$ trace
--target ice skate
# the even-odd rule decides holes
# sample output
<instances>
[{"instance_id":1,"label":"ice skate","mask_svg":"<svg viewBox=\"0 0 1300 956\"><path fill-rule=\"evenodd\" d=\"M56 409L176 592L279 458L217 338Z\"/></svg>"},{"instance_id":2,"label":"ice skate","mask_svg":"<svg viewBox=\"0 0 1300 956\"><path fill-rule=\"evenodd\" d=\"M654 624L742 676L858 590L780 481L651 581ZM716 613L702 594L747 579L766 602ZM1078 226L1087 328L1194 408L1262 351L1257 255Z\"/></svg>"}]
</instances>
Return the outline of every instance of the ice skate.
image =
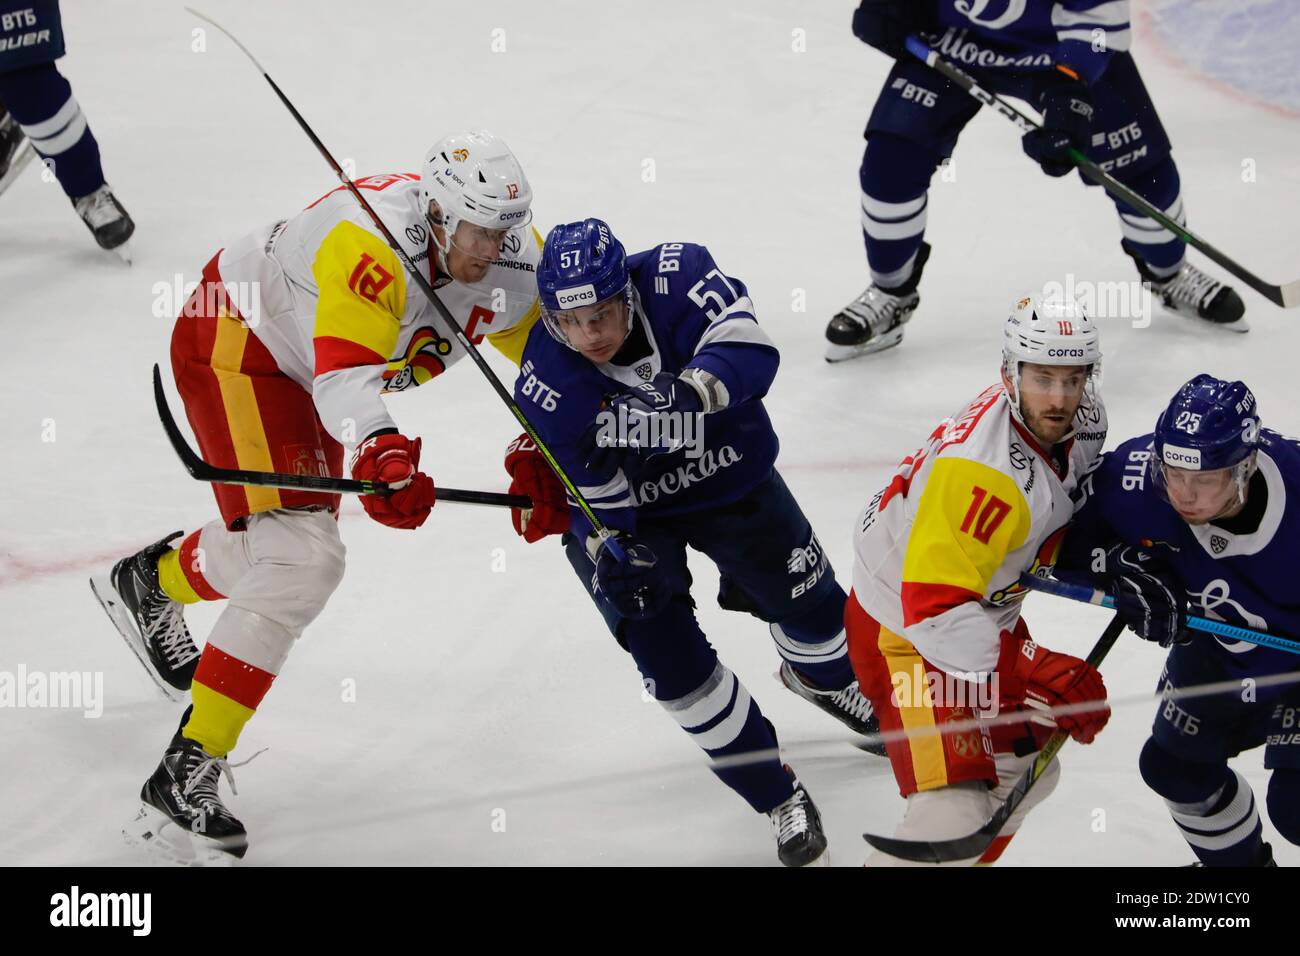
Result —
<instances>
[{"instance_id":1,"label":"ice skate","mask_svg":"<svg viewBox=\"0 0 1300 956\"><path fill-rule=\"evenodd\" d=\"M90 229L96 241L101 248L112 251L130 265L131 259L130 251L126 244L134 232L134 222L106 183L93 193L75 200L74 205L77 213Z\"/></svg>"},{"instance_id":2,"label":"ice skate","mask_svg":"<svg viewBox=\"0 0 1300 956\"><path fill-rule=\"evenodd\" d=\"M880 756L886 756L885 745L875 739L879 733L879 724L869 700L862 693L856 680L841 690L829 690L816 687L796 671L789 662L785 661L776 675L788 689L837 719L856 733L872 739L859 745L862 749Z\"/></svg>"},{"instance_id":3,"label":"ice skate","mask_svg":"<svg viewBox=\"0 0 1300 956\"><path fill-rule=\"evenodd\" d=\"M142 787L140 808L135 818L122 830L126 841L172 862L188 865L228 865L243 857L247 850L247 834L243 825L222 802L217 788L223 773L234 791L233 775L225 758L212 757L197 742L184 737L178 729L156 770ZM183 727L189 715L188 709L180 722Z\"/></svg>"},{"instance_id":4,"label":"ice skate","mask_svg":"<svg viewBox=\"0 0 1300 956\"><path fill-rule=\"evenodd\" d=\"M23 170L36 156L35 150L14 119L4 108L0 105L0 195L16 180Z\"/></svg>"},{"instance_id":5,"label":"ice skate","mask_svg":"<svg viewBox=\"0 0 1300 956\"><path fill-rule=\"evenodd\" d=\"M181 700L191 685L200 654L189 633L183 618L183 606L166 595L158 581L157 560L168 551L168 544L182 533L176 532L136 554L117 562L109 574L92 578L90 583L93 592L132 651L164 694L172 700Z\"/></svg>"},{"instance_id":6,"label":"ice skate","mask_svg":"<svg viewBox=\"0 0 1300 956\"><path fill-rule=\"evenodd\" d=\"M1183 316L1197 318L1230 331L1242 333L1249 331L1249 325L1244 316L1245 306L1239 295L1233 289L1185 261L1179 271L1172 277L1161 280L1152 275L1140 260L1135 260L1146 284L1167 310Z\"/></svg>"},{"instance_id":7,"label":"ice skate","mask_svg":"<svg viewBox=\"0 0 1300 956\"><path fill-rule=\"evenodd\" d=\"M886 290L874 283L832 318L826 330L826 337L829 343L825 355L827 362L838 362L888 349L901 343L905 325L919 304L919 296L916 291L930 248L928 244L922 243L911 275L903 286Z\"/></svg>"},{"instance_id":8,"label":"ice skate","mask_svg":"<svg viewBox=\"0 0 1300 956\"><path fill-rule=\"evenodd\" d=\"M785 865L791 867L801 867L813 865L829 866L826 837L822 827L819 812L805 789L787 764L785 768L792 778L795 790L791 797L768 813L777 842L779 860Z\"/></svg>"}]
</instances>

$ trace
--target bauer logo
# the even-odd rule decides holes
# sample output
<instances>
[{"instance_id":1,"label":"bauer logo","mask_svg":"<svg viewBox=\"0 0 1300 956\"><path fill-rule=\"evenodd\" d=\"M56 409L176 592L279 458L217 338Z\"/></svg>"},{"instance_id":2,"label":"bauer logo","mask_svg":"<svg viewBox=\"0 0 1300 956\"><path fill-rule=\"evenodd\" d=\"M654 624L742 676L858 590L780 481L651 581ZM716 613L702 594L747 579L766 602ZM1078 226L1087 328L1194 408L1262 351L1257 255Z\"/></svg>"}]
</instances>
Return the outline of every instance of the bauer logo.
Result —
<instances>
[{"instance_id":1,"label":"bauer logo","mask_svg":"<svg viewBox=\"0 0 1300 956\"><path fill-rule=\"evenodd\" d=\"M1191 449L1165 444L1162 450L1162 460L1167 464L1177 467L1197 469L1201 468L1201 453L1199 449Z\"/></svg>"},{"instance_id":2,"label":"bauer logo","mask_svg":"<svg viewBox=\"0 0 1300 956\"><path fill-rule=\"evenodd\" d=\"M568 309L575 308L587 304L594 304L597 299L593 284L588 284L583 286L560 290L556 294L557 303L561 308Z\"/></svg>"}]
</instances>

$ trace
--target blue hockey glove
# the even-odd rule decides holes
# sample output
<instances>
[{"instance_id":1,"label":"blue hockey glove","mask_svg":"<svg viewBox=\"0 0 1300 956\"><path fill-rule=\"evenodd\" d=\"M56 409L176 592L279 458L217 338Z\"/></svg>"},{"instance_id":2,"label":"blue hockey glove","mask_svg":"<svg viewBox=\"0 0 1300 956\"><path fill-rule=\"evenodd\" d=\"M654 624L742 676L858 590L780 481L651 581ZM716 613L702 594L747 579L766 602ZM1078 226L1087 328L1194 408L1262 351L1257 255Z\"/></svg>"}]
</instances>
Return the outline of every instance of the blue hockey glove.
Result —
<instances>
[{"instance_id":1,"label":"blue hockey glove","mask_svg":"<svg viewBox=\"0 0 1300 956\"><path fill-rule=\"evenodd\" d=\"M631 456L649 458L679 450L700 433L698 416L704 409L699 393L691 385L669 373L660 373L656 377L612 398L583 435L580 444L587 468L595 474L611 476Z\"/></svg>"},{"instance_id":2,"label":"blue hockey glove","mask_svg":"<svg viewBox=\"0 0 1300 956\"><path fill-rule=\"evenodd\" d=\"M1024 151L1039 164L1047 175L1057 177L1065 175L1075 167L1069 156L1070 147L1083 151L1089 146L1094 110L1091 97L1086 85L1062 72L1057 72L1055 81L1044 88L1038 99L1038 107L1043 116L1043 127L1024 134L1022 144Z\"/></svg>"},{"instance_id":3,"label":"blue hockey glove","mask_svg":"<svg viewBox=\"0 0 1300 956\"><path fill-rule=\"evenodd\" d=\"M926 3L919 0L862 0L852 17L852 28L855 35L862 41L896 59L906 56L905 41L908 35L934 29L936 25L932 9L934 3Z\"/></svg>"},{"instance_id":4,"label":"blue hockey glove","mask_svg":"<svg viewBox=\"0 0 1300 956\"><path fill-rule=\"evenodd\" d=\"M666 606L671 596L669 584L662 571L658 568L657 559L648 545L636 541L631 535L619 534L618 539L625 553L625 560L619 561L596 535L589 536L587 543L588 554L595 560L595 574L592 582L594 594L602 593L621 617L633 620L644 620L655 616Z\"/></svg>"},{"instance_id":5,"label":"blue hockey glove","mask_svg":"<svg viewBox=\"0 0 1300 956\"><path fill-rule=\"evenodd\" d=\"M1188 605L1186 591L1173 570L1161 556L1146 550L1121 544L1111 548L1105 559L1117 611L1128 627L1141 637L1165 647L1190 642L1191 634L1185 627Z\"/></svg>"}]
</instances>

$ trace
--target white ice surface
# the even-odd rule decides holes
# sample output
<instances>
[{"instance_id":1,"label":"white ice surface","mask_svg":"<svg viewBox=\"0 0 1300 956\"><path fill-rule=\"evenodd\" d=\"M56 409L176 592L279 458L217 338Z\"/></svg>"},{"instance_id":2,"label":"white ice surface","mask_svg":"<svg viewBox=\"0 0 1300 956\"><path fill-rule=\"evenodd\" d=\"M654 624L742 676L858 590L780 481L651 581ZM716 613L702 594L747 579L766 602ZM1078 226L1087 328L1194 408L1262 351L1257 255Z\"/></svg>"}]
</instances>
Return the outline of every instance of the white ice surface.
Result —
<instances>
[{"instance_id":1,"label":"white ice surface","mask_svg":"<svg viewBox=\"0 0 1300 956\"><path fill-rule=\"evenodd\" d=\"M956 182L934 181L928 238L934 247L918 311L899 350L833 367L822 362L825 320L867 283L857 212L861 131L888 63L849 33L850 3L637 4L242 2L203 0L251 48L329 146L360 173L413 169L434 137L458 125L488 126L511 142L534 183L539 228L593 214L608 220L630 250L673 239L707 243L724 269L744 279L784 360L767 405L784 442L779 465L847 581L851 524L861 505L938 421L995 378L1001 319L1013 298L1050 280L1131 280L1111 203L1097 190L1037 174L1005 120L986 113L969 126L956 153ZM0 670L102 672L106 702L98 720L68 710L0 709L0 863L133 863L118 834L181 709L160 699L90 596L86 577L172 529L195 527L215 514L209 489L187 478L165 441L151 404L149 366L166 358L174 305L154 311L155 284L192 279L223 241L301 207L334 186L329 171L254 70L228 41L208 29L205 53L191 50L199 24L174 2L64 3L69 55L60 62L101 144L108 178L138 223L131 269L96 249L59 190L33 169L4 196L0 235L0 440L7 478L0 486ZM240 795L229 800L252 834L248 865L307 863L777 864L767 823L710 776L701 755L656 704L643 701L633 663L611 640L554 542L527 547L495 510L442 504L418 534L372 524L350 500L341 519L350 562L343 586L294 652L234 756L269 750L236 774ZM1201 82L1138 31L1134 49L1174 142L1192 226L1274 282L1293 278L1300 194L1297 121ZM1135 766L1154 708L1149 701L1162 653L1128 636L1103 666L1117 712L1096 745L1065 748L1063 782L1005 854L1006 864L1182 864L1192 857ZM1202 369L1251 382L1269 426L1300 434L1294 379L1300 319L1242 288L1254 330L1240 337L1160 314L1150 329L1102 322L1112 443L1148 428L1177 385ZM902 809L887 763L854 751L840 727L773 681L778 659L763 625L715 607L716 573L702 560L693 565L702 626L778 727L789 757L821 806L836 864L862 863L862 831L890 832ZM390 404L406 432L425 435L427 469L446 486L504 488L501 452L519 429L468 362ZM1083 655L1104 625L1105 613L1034 596L1025 613L1040 642ZM1262 799L1267 780L1258 751L1236 761ZM201 639L216 613L205 606L189 616ZM1281 862L1300 863L1300 852L1273 837ZM1255 160L1256 181L1242 182L1243 159Z\"/></svg>"}]
</instances>

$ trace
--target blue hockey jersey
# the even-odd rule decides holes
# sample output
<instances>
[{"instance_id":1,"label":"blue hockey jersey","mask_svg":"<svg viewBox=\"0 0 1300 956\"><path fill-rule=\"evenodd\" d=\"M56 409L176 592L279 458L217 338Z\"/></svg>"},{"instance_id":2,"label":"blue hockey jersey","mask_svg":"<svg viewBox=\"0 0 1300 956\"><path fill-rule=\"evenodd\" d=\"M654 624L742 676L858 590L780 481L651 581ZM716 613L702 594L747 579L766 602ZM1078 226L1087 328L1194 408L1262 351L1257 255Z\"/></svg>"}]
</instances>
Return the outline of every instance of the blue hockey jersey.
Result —
<instances>
[{"instance_id":1,"label":"blue hockey jersey","mask_svg":"<svg viewBox=\"0 0 1300 956\"><path fill-rule=\"evenodd\" d=\"M1105 70L1112 54L1130 49L1129 0L930 0L936 4L941 35L934 45L944 57L961 65L985 69L1041 70L1060 63L1075 69L1087 83L1097 80Z\"/></svg>"},{"instance_id":2,"label":"blue hockey jersey","mask_svg":"<svg viewBox=\"0 0 1300 956\"><path fill-rule=\"evenodd\" d=\"M1104 553L1112 544L1121 543L1143 547L1162 542L1178 549L1170 560L1188 592L1190 614L1300 640L1300 589L1296 585L1296 568L1300 563L1300 443L1265 429L1257 459L1258 471L1249 493L1255 496L1261 478L1268 493L1257 529L1240 535L1214 524L1188 526L1153 486L1151 474L1155 466L1149 434L1128 440L1102 457L1094 471L1082 481L1075 518L1067 534L1056 569L1058 577L1105 588ZM1194 631L1194 639L1209 652L1225 656L1244 674L1278 673L1300 668L1295 655Z\"/></svg>"},{"instance_id":3,"label":"blue hockey jersey","mask_svg":"<svg viewBox=\"0 0 1300 956\"><path fill-rule=\"evenodd\" d=\"M773 381L779 361L778 350L757 324L745 283L721 273L706 247L687 243L667 243L627 257L633 292L633 337L644 345L635 358L624 358L628 345L609 362L598 365L552 337L542 322L533 327L523 353L514 395L552 452L607 527L634 532L638 514L666 516L722 505L738 500L771 474L779 444L761 400ZM686 367L703 368L723 382L728 398L725 408L698 417L700 441L691 447L643 458L629 455L614 474L600 474L586 469L581 441L607 399L666 372L677 376ZM583 537L591 530L585 517L574 506L572 531Z\"/></svg>"}]
</instances>

